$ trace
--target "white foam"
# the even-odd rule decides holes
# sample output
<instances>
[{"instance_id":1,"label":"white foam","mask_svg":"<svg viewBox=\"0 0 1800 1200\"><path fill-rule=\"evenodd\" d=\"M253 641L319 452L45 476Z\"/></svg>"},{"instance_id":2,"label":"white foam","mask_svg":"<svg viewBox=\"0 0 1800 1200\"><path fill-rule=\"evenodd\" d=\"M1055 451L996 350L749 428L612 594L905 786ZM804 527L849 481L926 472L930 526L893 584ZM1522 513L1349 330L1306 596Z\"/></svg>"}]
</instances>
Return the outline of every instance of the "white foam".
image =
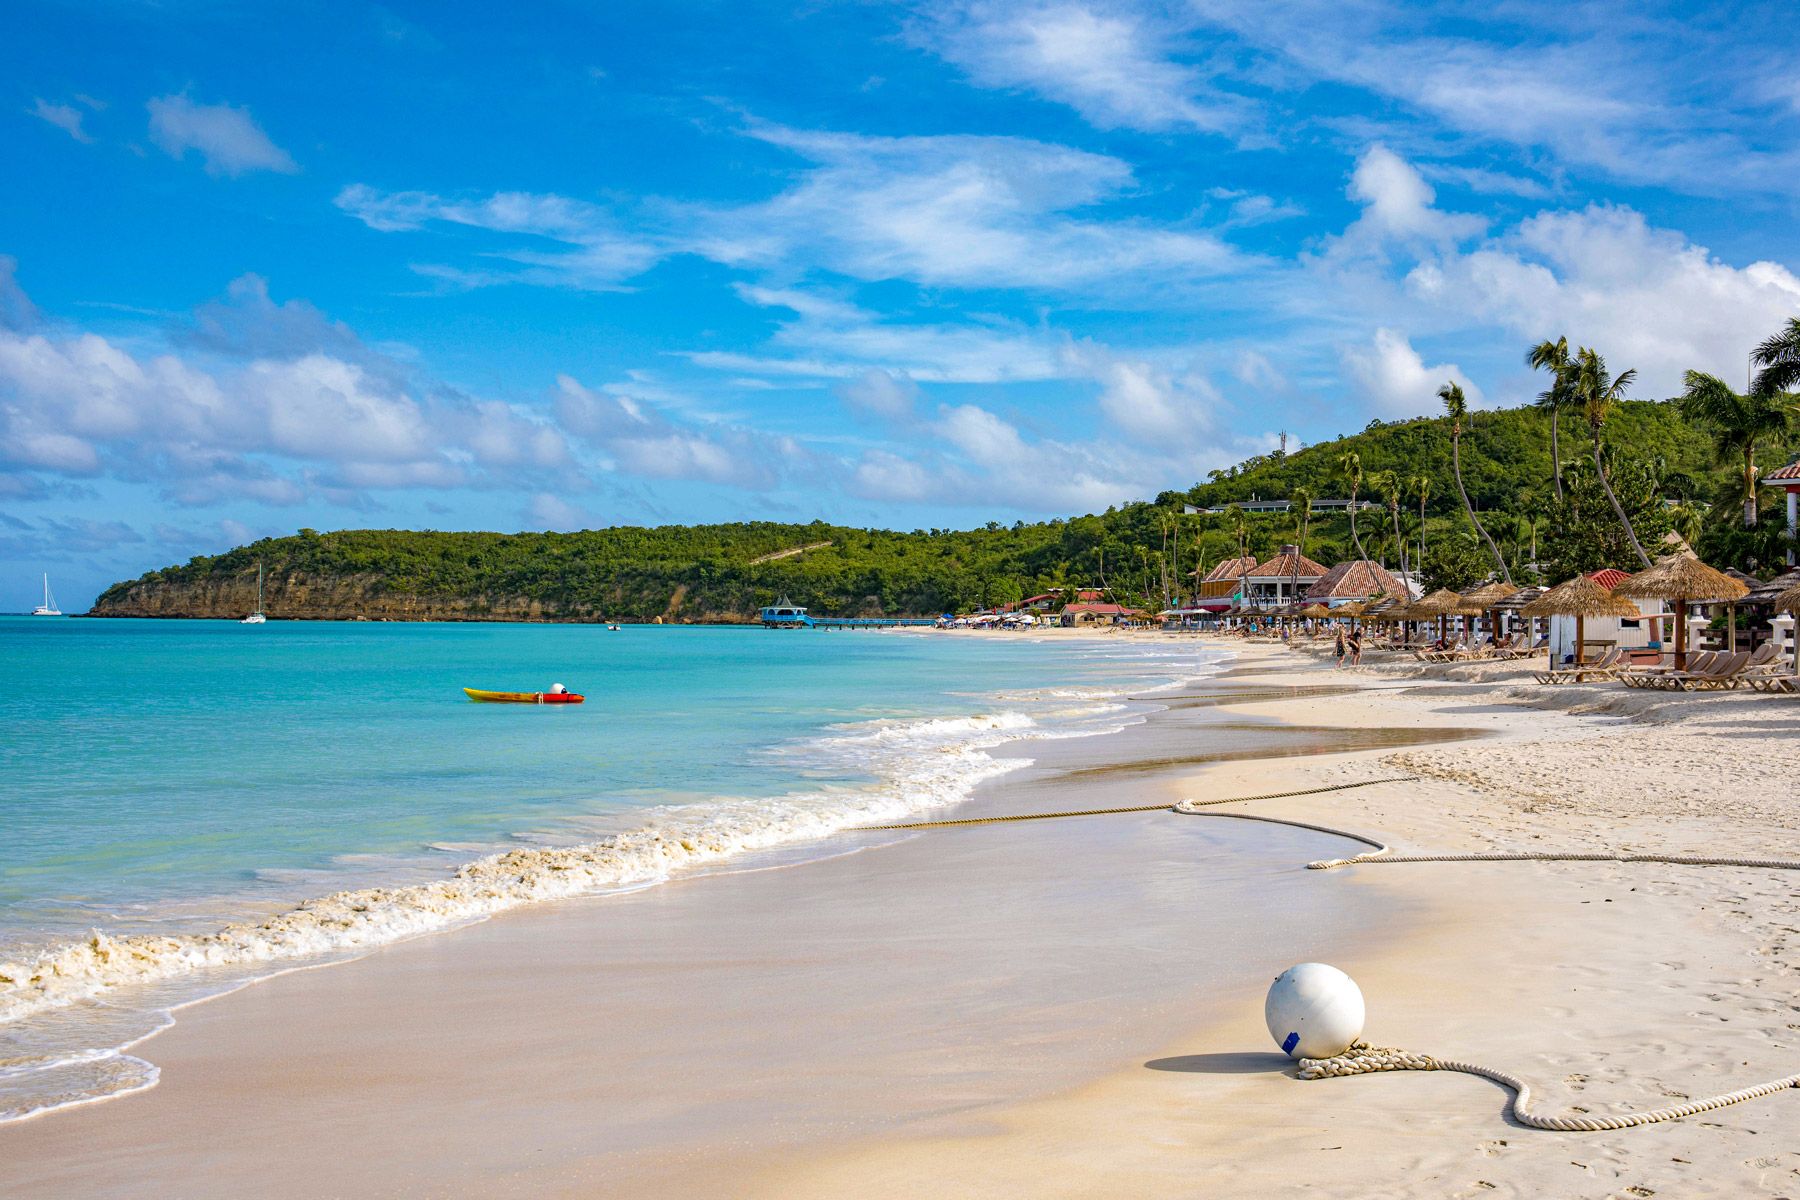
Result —
<instances>
[{"instance_id":1,"label":"white foam","mask_svg":"<svg viewBox=\"0 0 1800 1200\"><path fill-rule=\"evenodd\" d=\"M833 788L770 798L733 798L650 810L640 829L577 845L518 848L467 862L449 878L398 887L372 887L326 895L256 923L235 923L206 935L115 935L99 932L20 962L0 962L0 1022L8 1022L131 985L162 981L189 973L259 964L280 964L322 954L361 949L473 921L522 905L659 881L675 872L718 862L736 854L823 836L857 825L885 822L965 799L980 782L1022 764L986 756L982 748L1041 731L1029 715L1000 712L991 716L869 723L808 744L808 753L840 753L880 781L872 786Z\"/></svg>"}]
</instances>

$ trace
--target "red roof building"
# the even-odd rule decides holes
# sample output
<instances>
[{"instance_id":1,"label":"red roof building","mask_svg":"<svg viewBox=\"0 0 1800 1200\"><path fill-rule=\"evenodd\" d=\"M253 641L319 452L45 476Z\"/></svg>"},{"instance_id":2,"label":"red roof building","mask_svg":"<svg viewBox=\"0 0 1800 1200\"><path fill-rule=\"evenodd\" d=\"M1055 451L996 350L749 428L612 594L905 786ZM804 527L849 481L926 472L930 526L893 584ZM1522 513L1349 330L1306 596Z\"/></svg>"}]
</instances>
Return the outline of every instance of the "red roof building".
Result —
<instances>
[{"instance_id":1,"label":"red roof building","mask_svg":"<svg viewBox=\"0 0 1800 1200\"><path fill-rule=\"evenodd\" d=\"M1366 600L1377 595L1404 601L1410 599L1409 591L1400 579L1378 564L1367 559L1336 564L1302 593L1305 601L1332 604Z\"/></svg>"},{"instance_id":2,"label":"red roof building","mask_svg":"<svg viewBox=\"0 0 1800 1200\"><path fill-rule=\"evenodd\" d=\"M1295 545L1284 545L1276 556L1250 569L1247 573L1249 592L1245 599L1248 604L1259 607L1281 606L1291 602L1327 573L1327 568L1302 554Z\"/></svg>"},{"instance_id":3,"label":"red roof building","mask_svg":"<svg viewBox=\"0 0 1800 1200\"><path fill-rule=\"evenodd\" d=\"M1256 566L1255 558L1246 556L1224 559L1208 572L1200 582L1198 594L1200 598L1229 598L1238 591L1243 574Z\"/></svg>"}]
</instances>

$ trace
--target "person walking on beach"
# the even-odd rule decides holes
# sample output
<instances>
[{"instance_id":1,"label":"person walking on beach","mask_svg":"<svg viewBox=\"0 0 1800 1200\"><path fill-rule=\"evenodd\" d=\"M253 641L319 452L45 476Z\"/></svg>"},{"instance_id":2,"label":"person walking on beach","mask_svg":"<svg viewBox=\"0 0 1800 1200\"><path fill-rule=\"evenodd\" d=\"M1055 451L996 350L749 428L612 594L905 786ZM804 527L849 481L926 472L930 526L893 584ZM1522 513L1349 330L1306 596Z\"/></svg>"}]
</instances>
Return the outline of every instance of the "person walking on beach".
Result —
<instances>
[{"instance_id":1,"label":"person walking on beach","mask_svg":"<svg viewBox=\"0 0 1800 1200\"><path fill-rule=\"evenodd\" d=\"M1347 650L1345 632L1340 628L1337 632L1335 643L1335 664L1338 669L1343 667Z\"/></svg>"},{"instance_id":2,"label":"person walking on beach","mask_svg":"<svg viewBox=\"0 0 1800 1200\"><path fill-rule=\"evenodd\" d=\"M1351 667L1360 666L1360 660L1362 649L1362 640L1360 631L1351 634L1349 640L1349 646L1351 658Z\"/></svg>"}]
</instances>

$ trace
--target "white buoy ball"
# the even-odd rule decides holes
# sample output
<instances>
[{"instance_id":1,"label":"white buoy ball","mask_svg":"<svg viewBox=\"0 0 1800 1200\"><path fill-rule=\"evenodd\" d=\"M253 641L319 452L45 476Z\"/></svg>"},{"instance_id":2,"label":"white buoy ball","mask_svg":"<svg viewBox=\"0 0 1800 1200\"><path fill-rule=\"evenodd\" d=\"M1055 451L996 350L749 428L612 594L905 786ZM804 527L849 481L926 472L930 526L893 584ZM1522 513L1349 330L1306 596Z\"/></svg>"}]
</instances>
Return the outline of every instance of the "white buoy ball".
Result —
<instances>
[{"instance_id":1,"label":"white buoy ball","mask_svg":"<svg viewBox=\"0 0 1800 1200\"><path fill-rule=\"evenodd\" d=\"M1293 966L1276 978L1267 995L1264 1014L1270 1033L1280 1048L1292 1058L1331 1058L1343 1052L1361 1037L1365 1020L1364 997L1354 981L1341 970L1323 963L1309 962Z\"/></svg>"}]
</instances>

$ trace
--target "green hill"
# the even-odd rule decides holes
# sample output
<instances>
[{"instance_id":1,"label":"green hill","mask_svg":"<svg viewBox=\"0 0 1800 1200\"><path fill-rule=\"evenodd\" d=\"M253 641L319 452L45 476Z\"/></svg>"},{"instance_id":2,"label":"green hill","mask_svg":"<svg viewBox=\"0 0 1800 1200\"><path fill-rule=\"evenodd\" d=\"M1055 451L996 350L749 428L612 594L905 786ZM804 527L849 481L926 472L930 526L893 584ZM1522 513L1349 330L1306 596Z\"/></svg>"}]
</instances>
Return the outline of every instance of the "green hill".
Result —
<instances>
[{"instance_id":1,"label":"green hill","mask_svg":"<svg viewBox=\"0 0 1800 1200\"><path fill-rule=\"evenodd\" d=\"M1449 425L1444 417L1373 423L1363 431L1290 453L1263 455L1212 475L1210 481L1096 515L968 530L893 531L764 522L696 526L620 527L563 534L356 530L269 539L116 584L95 601L96 616L234 617L253 607L257 564L268 572L265 608L274 617L503 620L744 620L783 594L823 615L925 615L1002 603L1061 587L1106 587L1121 601L1157 607L1182 591L1176 581L1237 552L1231 514L1188 514L1255 498L1284 499L1302 485L1320 499L1346 495L1339 459L1353 449L1368 476L1386 470L1431 480L1424 531L1427 578L1453 585L1491 569L1471 535L1452 481ZM1560 569L1623 565L1610 513L1552 506L1548 415L1535 408L1473 413L1464 432L1462 460L1470 497L1521 578L1535 559ZM1607 428L1608 462L1653 526L1669 528L1668 501L1699 502L1729 489L1732 472L1714 465L1710 440L1664 401L1623 404ZM1307 553L1327 563L1353 556L1348 517L1341 511L1317 513L1308 530ZM1255 514L1246 518L1248 547L1260 556L1297 536L1292 514ZM1368 510L1357 519L1368 554L1398 565L1389 513ZM1576 496L1588 445L1585 427L1565 417L1560 448ZM1419 545L1418 498L1409 488L1401 527L1410 554ZM1547 547L1557 536L1568 540L1584 522L1594 527L1585 541ZM1764 450L1764 463L1786 461L1787 446Z\"/></svg>"}]
</instances>

